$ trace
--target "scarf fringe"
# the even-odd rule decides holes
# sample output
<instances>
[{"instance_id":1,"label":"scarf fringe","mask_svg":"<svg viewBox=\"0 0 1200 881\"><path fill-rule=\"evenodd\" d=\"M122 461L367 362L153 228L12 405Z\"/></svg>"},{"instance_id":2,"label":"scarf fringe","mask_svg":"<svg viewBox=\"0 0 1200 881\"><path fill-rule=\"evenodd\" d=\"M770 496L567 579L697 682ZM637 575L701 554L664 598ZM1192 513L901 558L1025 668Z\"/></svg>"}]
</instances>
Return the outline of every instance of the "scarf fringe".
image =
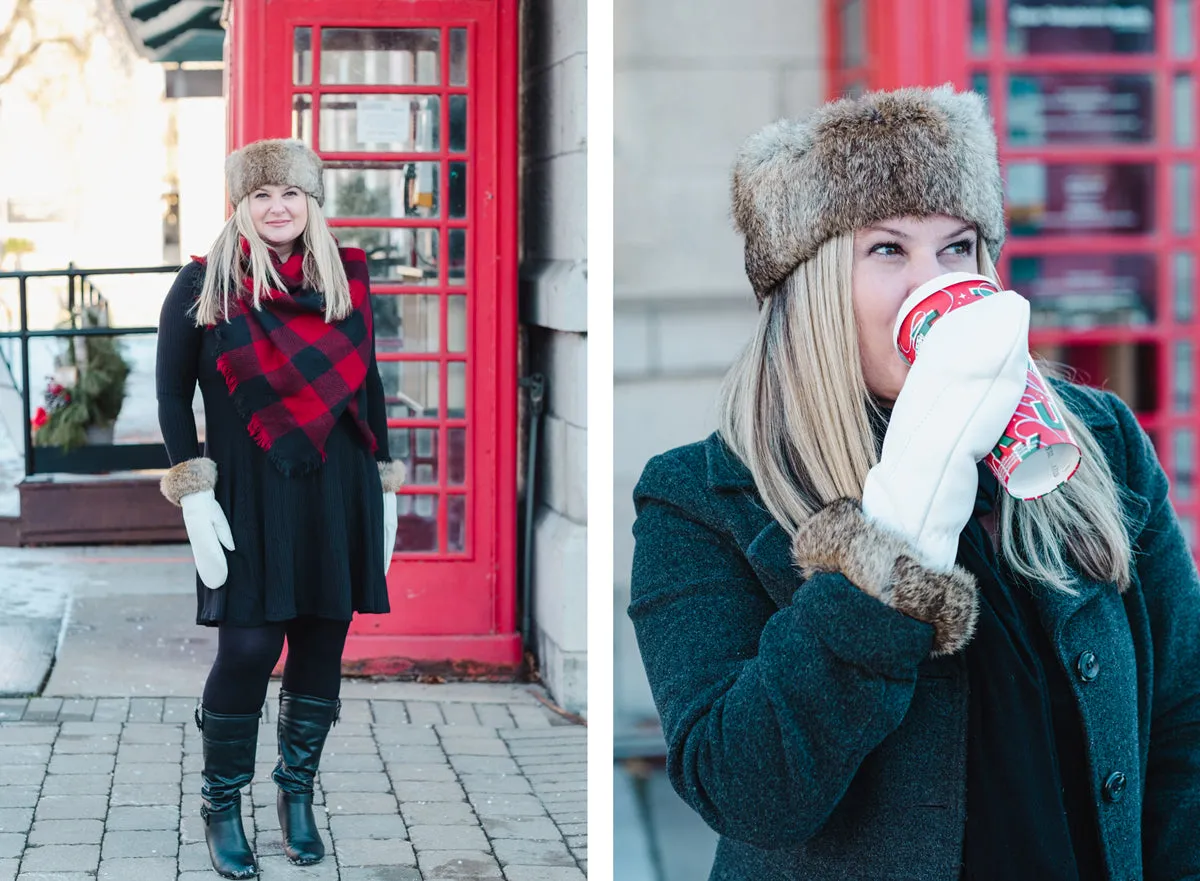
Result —
<instances>
[{"instance_id":1,"label":"scarf fringe","mask_svg":"<svg viewBox=\"0 0 1200 881\"><path fill-rule=\"evenodd\" d=\"M225 380L228 392L232 396L236 393L239 381L232 369L227 354L221 354L217 360L217 368Z\"/></svg>"},{"instance_id":2,"label":"scarf fringe","mask_svg":"<svg viewBox=\"0 0 1200 881\"><path fill-rule=\"evenodd\" d=\"M268 459L285 477L301 477L314 473L324 466L327 457L324 451L320 451L319 458L309 457L298 461L282 459L273 448L266 451Z\"/></svg>"}]
</instances>

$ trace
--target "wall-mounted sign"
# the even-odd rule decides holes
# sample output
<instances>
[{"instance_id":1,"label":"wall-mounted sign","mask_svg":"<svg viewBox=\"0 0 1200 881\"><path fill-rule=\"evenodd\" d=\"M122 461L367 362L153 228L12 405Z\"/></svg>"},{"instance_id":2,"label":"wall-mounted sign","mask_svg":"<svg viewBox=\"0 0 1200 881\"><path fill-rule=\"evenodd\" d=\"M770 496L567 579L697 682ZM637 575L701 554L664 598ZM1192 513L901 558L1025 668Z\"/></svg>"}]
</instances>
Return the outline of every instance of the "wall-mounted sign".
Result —
<instances>
[{"instance_id":1,"label":"wall-mounted sign","mask_svg":"<svg viewBox=\"0 0 1200 881\"><path fill-rule=\"evenodd\" d=\"M1115 0L1111 3L1100 0L1008 0L1008 49L1010 54L1021 55L1080 53L1149 53L1154 51L1155 31L1154 0Z\"/></svg>"},{"instance_id":2,"label":"wall-mounted sign","mask_svg":"<svg viewBox=\"0 0 1200 881\"><path fill-rule=\"evenodd\" d=\"M1040 161L1011 162L1006 169L1006 199L1011 233L1015 238L1040 235L1149 234L1154 228L1154 164L1110 163L1048 163Z\"/></svg>"},{"instance_id":3,"label":"wall-mounted sign","mask_svg":"<svg viewBox=\"0 0 1200 881\"><path fill-rule=\"evenodd\" d=\"M1048 144L1115 144L1148 142L1154 138L1153 113L1153 76L1146 74L1063 74L1014 75L1009 78L1007 134L1011 146L1034 146Z\"/></svg>"}]
</instances>

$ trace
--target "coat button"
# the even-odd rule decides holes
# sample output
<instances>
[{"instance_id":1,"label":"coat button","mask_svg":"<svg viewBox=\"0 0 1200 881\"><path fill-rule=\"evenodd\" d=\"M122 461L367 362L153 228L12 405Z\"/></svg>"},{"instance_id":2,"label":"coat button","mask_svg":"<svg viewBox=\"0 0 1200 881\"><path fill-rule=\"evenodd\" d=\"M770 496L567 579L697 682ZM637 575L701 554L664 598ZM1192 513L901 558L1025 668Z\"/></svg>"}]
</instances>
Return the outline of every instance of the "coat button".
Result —
<instances>
[{"instance_id":1,"label":"coat button","mask_svg":"<svg viewBox=\"0 0 1200 881\"><path fill-rule=\"evenodd\" d=\"M1122 797L1127 784L1127 780L1126 775L1119 771L1111 774L1106 780L1103 786L1103 794L1106 800L1114 803L1119 801Z\"/></svg>"},{"instance_id":2,"label":"coat button","mask_svg":"<svg viewBox=\"0 0 1200 881\"><path fill-rule=\"evenodd\" d=\"M1081 653L1078 657L1076 663L1077 674L1083 682L1089 682L1095 679L1098 675L1100 668L1099 661L1095 653L1089 650Z\"/></svg>"}]
</instances>

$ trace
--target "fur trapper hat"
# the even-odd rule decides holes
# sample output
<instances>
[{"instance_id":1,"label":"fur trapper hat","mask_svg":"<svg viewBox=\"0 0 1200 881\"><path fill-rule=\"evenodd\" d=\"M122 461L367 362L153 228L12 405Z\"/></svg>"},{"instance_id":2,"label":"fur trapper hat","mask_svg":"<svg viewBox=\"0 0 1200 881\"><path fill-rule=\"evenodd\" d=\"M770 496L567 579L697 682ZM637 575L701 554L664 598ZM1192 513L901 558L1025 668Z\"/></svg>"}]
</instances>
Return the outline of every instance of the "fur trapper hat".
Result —
<instances>
[{"instance_id":1,"label":"fur trapper hat","mask_svg":"<svg viewBox=\"0 0 1200 881\"><path fill-rule=\"evenodd\" d=\"M236 206L248 195L264 185L295 186L314 197L320 206L324 204L323 163L317 154L297 139L263 139L246 145L230 154L226 159L225 168L227 187L231 203Z\"/></svg>"},{"instance_id":2,"label":"fur trapper hat","mask_svg":"<svg viewBox=\"0 0 1200 881\"><path fill-rule=\"evenodd\" d=\"M993 124L981 96L972 92L958 93L948 85L935 88L907 88L829 102L804 120L779 120L747 139L737 157L732 180L732 212L736 228L745 237L745 266L759 303L802 262L812 257L824 241L890 217L945 214L974 224L995 262L1005 238L1001 180Z\"/></svg>"}]
</instances>

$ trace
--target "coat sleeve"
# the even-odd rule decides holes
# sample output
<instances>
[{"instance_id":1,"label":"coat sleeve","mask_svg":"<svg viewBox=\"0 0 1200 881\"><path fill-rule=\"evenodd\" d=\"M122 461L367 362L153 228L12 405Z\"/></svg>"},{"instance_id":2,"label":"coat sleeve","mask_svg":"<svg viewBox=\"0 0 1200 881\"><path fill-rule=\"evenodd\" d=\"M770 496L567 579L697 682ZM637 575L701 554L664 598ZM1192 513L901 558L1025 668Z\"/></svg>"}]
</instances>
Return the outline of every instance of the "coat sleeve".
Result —
<instances>
[{"instance_id":1,"label":"coat sleeve","mask_svg":"<svg viewBox=\"0 0 1200 881\"><path fill-rule=\"evenodd\" d=\"M385 395L377 360L374 322L372 317L370 340L370 360L366 379L367 393L367 421L376 439L375 459L380 462L391 462ZM368 290L363 309L372 310L372 297Z\"/></svg>"},{"instance_id":2,"label":"coat sleeve","mask_svg":"<svg viewBox=\"0 0 1200 881\"><path fill-rule=\"evenodd\" d=\"M844 794L863 759L901 723L913 696L919 663L932 651L933 627L901 613L853 586L841 573L823 572L803 581L797 572L792 602L781 609L770 599L745 557L727 534L705 521L698 498L708 490L702 477L680 477L681 465L659 457L649 463L635 492L635 548L629 611L667 742L667 770L675 791L719 834L766 849L800 845L823 825Z\"/></svg>"},{"instance_id":3,"label":"coat sleeve","mask_svg":"<svg viewBox=\"0 0 1200 881\"><path fill-rule=\"evenodd\" d=\"M198 363L203 334L189 312L203 279L204 268L196 262L191 262L180 270L162 305L157 340L156 369L156 392L159 422L169 460L173 466L199 455L198 433L192 406L198 375Z\"/></svg>"},{"instance_id":4,"label":"coat sleeve","mask_svg":"<svg viewBox=\"0 0 1200 881\"><path fill-rule=\"evenodd\" d=\"M1128 487L1146 499L1150 506L1149 517L1139 536L1134 536L1135 564L1150 622L1153 647L1153 687L1147 769L1143 807L1143 858L1146 879L1200 878L1200 583L1194 561L1168 496L1168 480L1144 431L1123 401L1109 395L1125 442Z\"/></svg>"}]
</instances>

